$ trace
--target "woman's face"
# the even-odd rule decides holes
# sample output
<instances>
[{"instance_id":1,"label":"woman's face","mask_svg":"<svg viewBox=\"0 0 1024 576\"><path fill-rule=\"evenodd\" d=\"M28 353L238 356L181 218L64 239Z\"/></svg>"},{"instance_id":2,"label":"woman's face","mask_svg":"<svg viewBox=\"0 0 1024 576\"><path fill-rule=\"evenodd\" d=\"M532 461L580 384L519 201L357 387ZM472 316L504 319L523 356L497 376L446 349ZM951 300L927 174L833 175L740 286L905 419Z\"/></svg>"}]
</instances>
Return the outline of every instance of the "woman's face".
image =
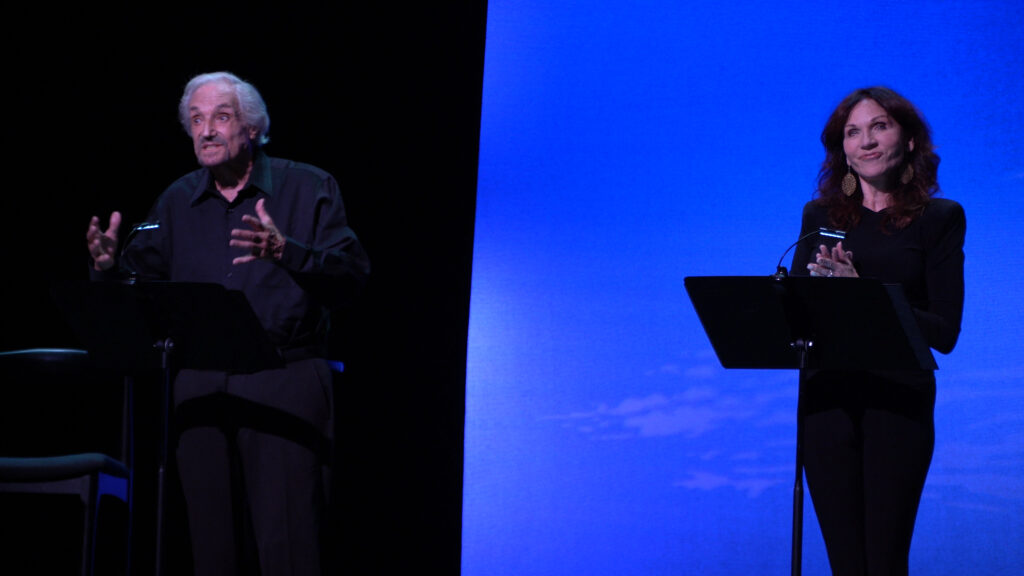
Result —
<instances>
[{"instance_id":1,"label":"woman's face","mask_svg":"<svg viewBox=\"0 0 1024 576\"><path fill-rule=\"evenodd\" d=\"M851 111L845 127L843 144L848 163L863 180L877 184L881 184L899 177L905 152L913 149L913 140L904 143L901 126L874 100L866 99L856 104Z\"/></svg>"}]
</instances>

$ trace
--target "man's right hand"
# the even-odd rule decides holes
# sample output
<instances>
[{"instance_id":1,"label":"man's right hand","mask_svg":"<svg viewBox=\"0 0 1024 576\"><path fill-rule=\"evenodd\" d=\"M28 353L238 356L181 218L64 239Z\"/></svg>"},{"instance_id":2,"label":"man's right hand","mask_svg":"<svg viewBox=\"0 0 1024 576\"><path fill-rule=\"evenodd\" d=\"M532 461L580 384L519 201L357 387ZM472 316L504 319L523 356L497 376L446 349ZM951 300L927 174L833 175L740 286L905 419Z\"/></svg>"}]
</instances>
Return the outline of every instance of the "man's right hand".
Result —
<instances>
[{"instance_id":1,"label":"man's right hand","mask_svg":"<svg viewBox=\"0 0 1024 576\"><path fill-rule=\"evenodd\" d=\"M101 230L99 217L93 216L88 227L87 236L88 249L93 260L95 269L101 271L109 270L116 262L116 252L118 244L118 232L121 222L121 214L115 210L110 217L109 226L106 231Z\"/></svg>"}]
</instances>

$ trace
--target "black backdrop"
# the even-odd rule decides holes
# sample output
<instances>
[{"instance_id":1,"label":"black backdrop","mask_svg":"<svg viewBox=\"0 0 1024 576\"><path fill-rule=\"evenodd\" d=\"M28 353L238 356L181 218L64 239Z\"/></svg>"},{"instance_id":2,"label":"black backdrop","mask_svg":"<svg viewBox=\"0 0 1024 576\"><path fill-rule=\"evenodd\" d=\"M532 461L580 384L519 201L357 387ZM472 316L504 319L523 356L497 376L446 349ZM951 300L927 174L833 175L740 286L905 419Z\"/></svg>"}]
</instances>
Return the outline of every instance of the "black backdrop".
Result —
<instances>
[{"instance_id":1,"label":"black backdrop","mask_svg":"<svg viewBox=\"0 0 1024 576\"><path fill-rule=\"evenodd\" d=\"M6 66L6 161L2 235L5 307L0 349L79 345L46 291L52 281L85 277L84 233L90 215L122 210L126 223L141 221L156 195L177 176L196 167L189 142L176 120L176 104L185 81L196 73L227 69L254 83L267 100L271 121L269 153L315 164L335 174L342 186L351 223L372 257L373 275L362 301L338 318L333 354L347 365L339 389L339 533L333 546L354 574L459 573L465 368L486 4L478 2L416 3L400 7L384 3L282 3L280 7L220 7L211 3L162 7L142 2L124 8L22 8L8 15L4 47ZM171 511L167 556L178 571L188 554L180 517Z\"/></svg>"}]
</instances>

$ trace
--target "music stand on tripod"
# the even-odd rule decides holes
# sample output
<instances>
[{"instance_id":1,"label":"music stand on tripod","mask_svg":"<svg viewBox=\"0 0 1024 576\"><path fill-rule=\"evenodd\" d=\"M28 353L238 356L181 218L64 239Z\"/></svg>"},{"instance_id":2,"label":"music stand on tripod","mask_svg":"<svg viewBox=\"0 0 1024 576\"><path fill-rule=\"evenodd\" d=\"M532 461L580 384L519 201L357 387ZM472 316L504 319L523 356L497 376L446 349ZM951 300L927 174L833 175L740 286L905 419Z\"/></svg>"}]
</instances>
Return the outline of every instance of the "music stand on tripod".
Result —
<instances>
[{"instance_id":1,"label":"music stand on tripod","mask_svg":"<svg viewBox=\"0 0 1024 576\"><path fill-rule=\"evenodd\" d=\"M789 277L778 276L705 276L684 278L685 288L720 363L725 369L795 369L876 370L937 369L935 360L916 323L913 312L901 286L881 283L878 279ZM794 576L801 573L803 508L802 413L803 391L798 389L796 463L796 477L794 487L791 570Z\"/></svg>"},{"instance_id":2,"label":"music stand on tripod","mask_svg":"<svg viewBox=\"0 0 1024 576\"><path fill-rule=\"evenodd\" d=\"M244 294L214 283L93 281L55 284L52 291L53 297L66 316L70 326L97 364L130 377L160 370L160 425L157 475L155 573L161 575L164 567L164 512L173 373L182 368L250 373L284 365L276 348L270 341Z\"/></svg>"}]
</instances>

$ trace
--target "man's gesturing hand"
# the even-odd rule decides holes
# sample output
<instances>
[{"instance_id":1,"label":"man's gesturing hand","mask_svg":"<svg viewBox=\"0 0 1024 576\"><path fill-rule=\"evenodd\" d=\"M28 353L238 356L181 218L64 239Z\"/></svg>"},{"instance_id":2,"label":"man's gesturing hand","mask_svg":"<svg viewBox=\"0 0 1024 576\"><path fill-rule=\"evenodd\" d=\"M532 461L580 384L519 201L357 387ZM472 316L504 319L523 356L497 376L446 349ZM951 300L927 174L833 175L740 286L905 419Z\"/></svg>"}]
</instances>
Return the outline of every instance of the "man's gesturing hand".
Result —
<instances>
[{"instance_id":1,"label":"man's gesturing hand","mask_svg":"<svg viewBox=\"0 0 1024 576\"><path fill-rule=\"evenodd\" d=\"M118 232L121 222L121 214L115 210L110 216L109 225L106 231L101 230L99 217L92 216L87 232L87 243L90 254L93 259L95 269L100 271L109 270L116 262L116 252L118 244Z\"/></svg>"},{"instance_id":2,"label":"man's gesturing hand","mask_svg":"<svg viewBox=\"0 0 1024 576\"><path fill-rule=\"evenodd\" d=\"M231 234L230 246L244 248L249 252L245 255L237 257L233 260L233 264L241 264L260 259L280 260L283 254L285 244L285 240L264 207L264 199L260 198L256 205L256 216L246 214L242 216L243 221L251 227L250 229L232 229Z\"/></svg>"}]
</instances>

